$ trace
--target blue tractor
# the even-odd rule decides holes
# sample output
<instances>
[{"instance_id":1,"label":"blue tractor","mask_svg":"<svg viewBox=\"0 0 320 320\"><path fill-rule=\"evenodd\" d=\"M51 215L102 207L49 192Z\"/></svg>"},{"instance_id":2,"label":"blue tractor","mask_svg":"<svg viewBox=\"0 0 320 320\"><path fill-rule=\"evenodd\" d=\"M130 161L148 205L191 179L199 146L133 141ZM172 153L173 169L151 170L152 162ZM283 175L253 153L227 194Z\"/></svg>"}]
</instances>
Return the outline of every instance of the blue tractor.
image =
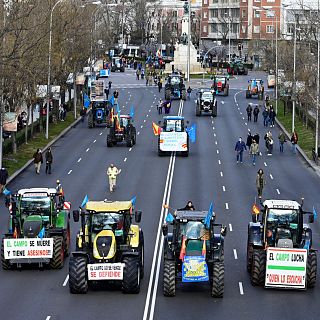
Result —
<instances>
[{"instance_id":1,"label":"blue tractor","mask_svg":"<svg viewBox=\"0 0 320 320\"><path fill-rule=\"evenodd\" d=\"M108 127L110 126L109 119L110 110L112 109L112 104L108 101L94 101L91 109L88 113L88 128L92 128L99 125L105 125Z\"/></svg>"},{"instance_id":2,"label":"blue tractor","mask_svg":"<svg viewBox=\"0 0 320 320\"><path fill-rule=\"evenodd\" d=\"M167 77L167 82L165 85L165 99L167 100L176 99L174 98L179 99L186 100L186 90L185 85L183 82L183 77L178 73L173 73Z\"/></svg>"}]
</instances>

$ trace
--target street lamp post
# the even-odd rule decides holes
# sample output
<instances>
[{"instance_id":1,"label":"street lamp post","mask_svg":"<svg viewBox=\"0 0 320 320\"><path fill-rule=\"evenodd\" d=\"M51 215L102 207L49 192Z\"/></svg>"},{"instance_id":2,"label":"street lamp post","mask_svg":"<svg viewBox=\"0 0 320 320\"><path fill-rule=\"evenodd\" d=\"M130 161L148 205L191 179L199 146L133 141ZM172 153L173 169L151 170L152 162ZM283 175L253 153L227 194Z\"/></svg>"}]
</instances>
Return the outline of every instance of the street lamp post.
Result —
<instances>
[{"instance_id":1,"label":"street lamp post","mask_svg":"<svg viewBox=\"0 0 320 320\"><path fill-rule=\"evenodd\" d=\"M230 66L231 58L231 15L230 0L228 2L228 8L229 6L228 11L228 50L229 54L228 61Z\"/></svg>"},{"instance_id":2,"label":"street lamp post","mask_svg":"<svg viewBox=\"0 0 320 320\"><path fill-rule=\"evenodd\" d=\"M293 102L292 119L292 132L294 132L295 128L295 115L296 97L296 43L297 33L296 20L295 18L294 29L294 52L293 71L293 87L292 85L293 93Z\"/></svg>"},{"instance_id":3,"label":"street lamp post","mask_svg":"<svg viewBox=\"0 0 320 320\"><path fill-rule=\"evenodd\" d=\"M191 0L188 0L188 42L187 59L187 80L189 83L190 79L190 52L191 30Z\"/></svg>"},{"instance_id":4,"label":"street lamp post","mask_svg":"<svg viewBox=\"0 0 320 320\"><path fill-rule=\"evenodd\" d=\"M320 84L320 45L319 30L318 28L317 37L317 83L316 110L316 124L315 143L315 148L316 160L317 160L319 155L318 152L318 148L319 128L319 104Z\"/></svg>"}]
</instances>

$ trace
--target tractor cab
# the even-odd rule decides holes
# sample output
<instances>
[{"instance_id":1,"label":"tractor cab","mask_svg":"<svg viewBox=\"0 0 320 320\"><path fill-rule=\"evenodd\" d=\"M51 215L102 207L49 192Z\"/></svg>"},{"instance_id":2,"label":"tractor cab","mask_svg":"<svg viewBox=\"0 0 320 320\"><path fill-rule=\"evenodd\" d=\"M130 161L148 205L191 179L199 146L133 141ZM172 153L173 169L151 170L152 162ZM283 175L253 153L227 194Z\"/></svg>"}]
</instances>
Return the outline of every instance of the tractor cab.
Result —
<instances>
[{"instance_id":1,"label":"tractor cab","mask_svg":"<svg viewBox=\"0 0 320 320\"><path fill-rule=\"evenodd\" d=\"M165 85L165 98L166 100L170 100L172 98L177 98L181 99L186 100L186 90L185 85L183 81L183 77L178 73L173 73L167 77L167 82Z\"/></svg>"},{"instance_id":2,"label":"tractor cab","mask_svg":"<svg viewBox=\"0 0 320 320\"><path fill-rule=\"evenodd\" d=\"M169 116L164 118L163 126L162 128L164 132L184 132L185 130L184 119L183 117L175 116Z\"/></svg>"},{"instance_id":3,"label":"tractor cab","mask_svg":"<svg viewBox=\"0 0 320 320\"><path fill-rule=\"evenodd\" d=\"M248 82L248 87L246 91L246 98L256 97L260 100L263 100L264 92L263 80L259 79L250 79Z\"/></svg>"},{"instance_id":4,"label":"tractor cab","mask_svg":"<svg viewBox=\"0 0 320 320\"><path fill-rule=\"evenodd\" d=\"M215 77L213 82L212 87L218 95L219 94L223 94L224 96L228 96L229 89L228 78L229 77L223 76L218 76L216 77Z\"/></svg>"},{"instance_id":5,"label":"tractor cab","mask_svg":"<svg viewBox=\"0 0 320 320\"><path fill-rule=\"evenodd\" d=\"M113 116L112 126L107 136L107 147L111 147L117 144L117 143L126 142L127 146L131 147L136 144L136 128L133 126L132 121L133 123L133 118L129 115L120 115L120 117L117 116L119 115L114 115L116 116Z\"/></svg>"}]
</instances>

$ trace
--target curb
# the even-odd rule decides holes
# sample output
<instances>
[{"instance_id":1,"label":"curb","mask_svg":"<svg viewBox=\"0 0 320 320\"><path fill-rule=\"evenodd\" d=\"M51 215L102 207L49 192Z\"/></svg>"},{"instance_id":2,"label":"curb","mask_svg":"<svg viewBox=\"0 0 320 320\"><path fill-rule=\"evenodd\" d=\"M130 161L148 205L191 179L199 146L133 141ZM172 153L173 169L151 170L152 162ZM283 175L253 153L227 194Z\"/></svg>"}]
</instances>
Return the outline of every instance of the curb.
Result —
<instances>
[{"instance_id":1,"label":"curb","mask_svg":"<svg viewBox=\"0 0 320 320\"><path fill-rule=\"evenodd\" d=\"M76 126L81 120L81 117L80 117L74 121L71 125L66 128L57 136L42 149L44 151L45 151L52 145L62 137L70 130ZM26 163L19 169L12 174L8 179L6 185L7 185L11 182L20 174L24 171L33 163L33 159L31 159Z\"/></svg>"},{"instance_id":2,"label":"curb","mask_svg":"<svg viewBox=\"0 0 320 320\"><path fill-rule=\"evenodd\" d=\"M319 177L320 175L320 169L316 164L314 161L310 160L306 154L303 150L299 145L297 145L297 149L301 156L308 164L316 173ZM276 117L275 121L280 128L290 140L291 136L288 132Z\"/></svg>"}]
</instances>

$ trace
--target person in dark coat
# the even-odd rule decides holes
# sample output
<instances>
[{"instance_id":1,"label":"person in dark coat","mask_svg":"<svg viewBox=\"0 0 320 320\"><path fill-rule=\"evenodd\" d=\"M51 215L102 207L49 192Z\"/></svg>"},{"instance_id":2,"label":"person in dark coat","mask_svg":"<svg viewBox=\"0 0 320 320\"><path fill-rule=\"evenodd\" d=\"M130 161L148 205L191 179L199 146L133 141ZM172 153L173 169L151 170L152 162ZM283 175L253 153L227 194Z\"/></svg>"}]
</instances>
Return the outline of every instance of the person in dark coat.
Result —
<instances>
[{"instance_id":1,"label":"person in dark coat","mask_svg":"<svg viewBox=\"0 0 320 320\"><path fill-rule=\"evenodd\" d=\"M264 189L265 183L266 185L264 173L262 169L259 169L257 173L256 180L256 185L259 199L263 198L262 197L263 187Z\"/></svg>"},{"instance_id":2,"label":"person in dark coat","mask_svg":"<svg viewBox=\"0 0 320 320\"><path fill-rule=\"evenodd\" d=\"M165 112L165 114L169 114L170 112L171 105L171 101L168 100L163 103L163 104Z\"/></svg>"},{"instance_id":3,"label":"person in dark coat","mask_svg":"<svg viewBox=\"0 0 320 320\"><path fill-rule=\"evenodd\" d=\"M269 115L270 127L274 127L275 120L276 114L272 106L270 108Z\"/></svg>"},{"instance_id":4,"label":"person in dark coat","mask_svg":"<svg viewBox=\"0 0 320 320\"><path fill-rule=\"evenodd\" d=\"M36 152L35 152L33 156L34 160L35 169L37 174L41 174L40 173L41 164L43 163L43 158L41 149L38 148Z\"/></svg>"},{"instance_id":5,"label":"person in dark coat","mask_svg":"<svg viewBox=\"0 0 320 320\"><path fill-rule=\"evenodd\" d=\"M249 122L250 121L251 122L253 107L252 109L252 105L253 104L249 103L246 109L247 114L247 118Z\"/></svg>"},{"instance_id":6,"label":"person in dark coat","mask_svg":"<svg viewBox=\"0 0 320 320\"><path fill-rule=\"evenodd\" d=\"M259 121L258 120L258 116L260 111L258 105L256 105L253 111L254 121L255 122Z\"/></svg>"},{"instance_id":7,"label":"person in dark coat","mask_svg":"<svg viewBox=\"0 0 320 320\"><path fill-rule=\"evenodd\" d=\"M51 174L51 168L53 160L53 157L51 148L50 146L46 152L45 156L46 160L46 174Z\"/></svg>"},{"instance_id":8,"label":"person in dark coat","mask_svg":"<svg viewBox=\"0 0 320 320\"><path fill-rule=\"evenodd\" d=\"M242 140L242 139L240 136L239 139L236 144L235 147L237 163L239 163L239 160L242 164L243 162L243 154L244 150L247 150L246 145Z\"/></svg>"},{"instance_id":9,"label":"person in dark coat","mask_svg":"<svg viewBox=\"0 0 320 320\"><path fill-rule=\"evenodd\" d=\"M181 211L194 211L195 209L194 205L193 205L192 201L188 201L185 207L178 210Z\"/></svg>"},{"instance_id":10,"label":"person in dark coat","mask_svg":"<svg viewBox=\"0 0 320 320\"><path fill-rule=\"evenodd\" d=\"M254 139L258 145L260 141L260 136L257 132L253 137L253 141Z\"/></svg>"},{"instance_id":11,"label":"person in dark coat","mask_svg":"<svg viewBox=\"0 0 320 320\"><path fill-rule=\"evenodd\" d=\"M252 143L253 139L253 137L250 131L249 130L247 137L246 145L248 148L249 150Z\"/></svg>"},{"instance_id":12,"label":"person in dark coat","mask_svg":"<svg viewBox=\"0 0 320 320\"><path fill-rule=\"evenodd\" d=\"M7 182L8 174L8 172L6 168L1 168L0 171L0 193L2 193Z\"/></svg>"},{"instance_id":13,"label":"person in dark coat","mask_svg":"<svg viewBox=\"0 0 320 320\"><path fill-rule=\"evenodd\" d=\"M266 107L262 113L262 114L264 121L264 126L267 127L268 125L268 123L269 113L267 108Z\"/></svg>"}]
</instances>

